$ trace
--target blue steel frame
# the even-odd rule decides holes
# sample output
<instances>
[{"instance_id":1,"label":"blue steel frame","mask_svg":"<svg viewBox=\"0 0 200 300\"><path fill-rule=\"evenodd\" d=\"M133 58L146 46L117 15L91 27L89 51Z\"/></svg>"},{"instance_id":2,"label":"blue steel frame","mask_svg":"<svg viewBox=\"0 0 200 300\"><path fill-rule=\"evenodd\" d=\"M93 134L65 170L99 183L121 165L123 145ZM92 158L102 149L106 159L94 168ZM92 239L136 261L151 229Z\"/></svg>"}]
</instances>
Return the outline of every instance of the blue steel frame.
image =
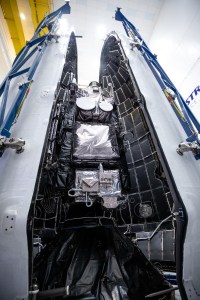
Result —
<instances>
[{"instance_id":1,"label":"blue steel frame","mask_svg":"<svg viewBox=\"0 0 200 300\"><path fill-rule=\"evenodd\" d=\"M121 8L117 8L117 10L115 13L115 20L123 22L122 23L126 33L129 37L136 38L139 43L138 49L142 54L144 58L161 88L165 94L171 105L183 128L187 135L186 142L192 142L196 141L200 147L200 141L198 137L198 133L200 133L200 124L184 100L180 94L159 63L158 63L156 55L152 54L152 53L146 44L133 24L129 21L126 18L120 11ZM178 102L179 108L174 100L167 91L166 87L167 88L171 89L174 93ZM196 154L195 157L196 159L200 159L200 154Z\"/></svg>"},{"instance_id":2,"label":"blue steel frame","mask_svg":"<svg viewBox=\"0 0 200 300\"><path fill-rule=\"evenodd\" d=\"M0 95L1 99L0 112L0 135L8 137L11 135L10 130L11 127L16 118L18 112L21 107L26 96L29 90L35 72L45 51L48 44L48 41L52 39L54 31L57 25L58 21L62 14L70 14L70 9L69 2L65 2L67 3L54 12L45 17L41 23L38 26L33 37L20 52L15 59L12 67L10 71L0 86ZM10 106L9 110L6 116L5 115L6 108L9 91L10 83L12 79L25 73L27 73L27 82L19 86L19 90L15 98ZM36 54L30 67L22 69L24 65L34 54ZM49 27L49 30L48 34L38 37L44 27ZM32 50L30 49L35 46Z\"/></svg>"}]
</instances>

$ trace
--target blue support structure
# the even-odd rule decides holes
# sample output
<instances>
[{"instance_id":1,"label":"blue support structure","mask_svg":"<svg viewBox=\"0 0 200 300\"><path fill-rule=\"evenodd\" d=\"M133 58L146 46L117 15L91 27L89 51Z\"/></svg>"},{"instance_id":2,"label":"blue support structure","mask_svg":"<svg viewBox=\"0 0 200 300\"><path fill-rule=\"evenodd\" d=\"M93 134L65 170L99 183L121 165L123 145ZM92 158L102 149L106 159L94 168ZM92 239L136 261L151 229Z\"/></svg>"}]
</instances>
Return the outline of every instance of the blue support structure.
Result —
<instances>
[{"instance_id":1,"label":"blue support structure","mask_svg":"<svg viewBox=\"0 0 200 300\"><path fill-rule=\"evenodd\" d=\"M4 93L2 99L0 111L0 124L2 124L4 117L5 113L6 105L8 94L10 83L10 78L8 77L5 83L5 88Z\"/></svg>"},{"instance_id":2,"label":"blue support structure","mask_svg":"<svg viewBox=\"0 0 200 300\"><path fill-rule=\"evenodd\" d=\"M159 63L158 63L156 55L153 54L148 47L133 24L127 20L125 16L121 12L119 7L115 14L115 20L121 21L125 30L127 35L131 38L133 38L134 42L137 42L137 46L138 50L142 53L144 58L164 93L172 107L183 128L187 135L186 142L196 142L199 147L200 145L200 141L198 137L198 133L200 133L200 124L184 100L180 94ZM167 89L168 88L174 92L175 98L171 96ZM195 157L196 159L200 159L200 154L196 154ZM178 105L176 104L175 99L178 103Z\"/></svg>"},{"instance_id":3,"label":"blue support structure","mask_svg":"<svg viewBox=\"0 0 200 300\"><path fill-rule=\"evenodd\" d=\"M0 95L1 99L0 114L0 135L4 135L6 138L11 136L10 129L13 123L16 119L22 106L32 82L33 77L43 55L45 51L49 41L54 37L53 33L58 23L58 19L64 14L70 14L70 9L69 2L66 2L61 8L45 17L45 19L39 24L33 37L20 52L15 59L12 68L0 86ZM6 108L9 92L10 83L13 78L20 76L27 73L27 81L19 86L19 90L14 100L10 105L8 112L5 117ZM47 27L49 30L48 34L42 35L44 36L39 36L43 28ZM35 55L30 67L24 65Z\"/></svg>"},{"instance_id":4,"label":"blue support structure","mask_svg":"<svg viewBox=\"0 0 200 300\"><path fill-rule=\"evenodd\" d=\"M17 72L10 74L9 77L11 79L19 76L23 74L28 72L30 68L29 66L28 68L26 68Z\"/></svg>"},{"instance_id":5,"label":"blue support structure","mask_svg":"<svg viewBox=\"0 0 200 300\"><path fill-rule=\"evenodd\" d=\"M2 126L1 133L3 136L10 137L10 133L9 131L16 117L20 106L23 100L30 85L30 82L20 85L18 93L11 106L8 113L3 122Z\"/></svg>"}]
</instances>

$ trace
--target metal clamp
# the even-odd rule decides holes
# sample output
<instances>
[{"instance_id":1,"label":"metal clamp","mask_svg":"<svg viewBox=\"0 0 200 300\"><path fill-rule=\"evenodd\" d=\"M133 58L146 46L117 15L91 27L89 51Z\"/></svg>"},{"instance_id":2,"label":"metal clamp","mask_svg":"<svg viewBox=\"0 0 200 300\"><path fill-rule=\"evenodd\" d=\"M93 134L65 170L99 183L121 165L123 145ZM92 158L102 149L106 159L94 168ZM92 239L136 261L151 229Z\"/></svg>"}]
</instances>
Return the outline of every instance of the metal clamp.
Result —
<instances>
[{"instance_id":1,"label":"metal clamp","mask_svg":"<svg viewBox=\"0 0 200 300\"><path fill-rule=\"evenodd\" d=\"M137 48L141 46L143 41L141 41L138 39L137 39L136 35L133 39L132 38L130 44L132 52L135 47Z\"/></svg>"},{"instance_id":2,"label":"metal clamp","mask_svg":"<svg viewBox=\"0 0 200 300\"><path fill-rule=\"evenodd\" d=\"M16 149L16 153L18 153L18 154L23 152L24 150L25 141L23 139L19 138L11 137L12 138L7 138L4 136L0 135L0 151L4 151L7 148Z\"/></svg>"},{"instance_id":3,"label":"metal clamp","mask_svg":"<svg viewBox=\"0 0 200 300\"><path fill-rule=\"evenodd\" d=\"M190 151L194 154L200 154L200 147L197 143L196 141L192 142L183 142L179 144L177 150L176 148L176 152L180 155L183 156L184 152L190 152Z\"/></svg>"},{"instance_id":4,"label":"metal clamp","mask_svg":"<svg viewBox=\"0 0 200 300\"><path fill-rule=\"evenodd\" d=\"M32 83L34 81L32 80L28 80L27 78L23 78L23 81L19 82L18 85L19 88L24 86L25 85L29 83Z\"/></svg>"}]
</instances>

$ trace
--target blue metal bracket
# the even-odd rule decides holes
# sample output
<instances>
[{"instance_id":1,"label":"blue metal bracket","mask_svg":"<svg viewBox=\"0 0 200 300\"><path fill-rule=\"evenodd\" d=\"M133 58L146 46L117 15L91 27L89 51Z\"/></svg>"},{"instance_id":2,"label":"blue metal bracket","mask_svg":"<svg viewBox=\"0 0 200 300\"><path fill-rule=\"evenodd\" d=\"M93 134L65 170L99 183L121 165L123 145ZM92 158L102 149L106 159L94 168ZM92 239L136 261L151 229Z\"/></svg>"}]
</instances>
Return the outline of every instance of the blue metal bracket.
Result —
<instances>
[{"instance_id":1,"label":"blue metal bracket","mask_svg":"<svg viewBox=\"0 0 200 300\"><path fill-rule=\"evenodd\" d=\"M10 129L14 122L17 118L21 110L23 104L31 85L33 77L43 55L49 42L53 38L53 34L58 23L58 19L64 14L70 14L69 0L61 8L45 17L43 21L39 24L33 37L20 52L15 59L12 67L10 71L0 86L0 95L1 99L0 110L0 135L7 137L11 136ZM18 92L15 98L10 105L8 112L5 117L6 108L8 100L9 95L9 91L11 80L26 73L27 75L27 81L19 86ZM40 34L45 26L50 30L47 34L40 36ZM29 67L25 66L31 57L33 60Z\"/></svg>"},{"instance_id":2,"label":"blue metal bracket","mask_svg":"<svg viewBox=\"0 0 200 300\"><path fill-rule=\"evenodd\" d=\"M45 17L38 26L35 32L34 37L38 35L43 28L48 27L48 26L53 20L57 15L62 14L60 15L65 14L70 14L71 10L71 8L69 4L69 1L67 1L64 5L54 12L53 12Z\"/></svg>"},{"instance_id":3,"label":"blue metal bracket","mask_svg":"<svg viewBox=\"0 0 200 300\"><path fill-rule=\"evenodd\" d=\"M31 82L27 82L27 83L21 85L15 99L14 100L9 110L9 111L2 124L1 131L1 135L8 137L10 137L11 133L9 131L14 122L17 115L20 107L22 103L25 98L26 94Z\"/></svg>"},{"instance_id":4,"label":"blue metal bracket","mask_svg":"<svg viewBox=\"0 0 200 300\"><path fill-rule=\"evenodd\" d=\"M137 46L138 50L142 53L144 58L165 95L172 107L183 128L187 135L186 142L196 142L200 147L200 141L198 137L198 133L200 133L200 124L184 100L176 88L163 69L157 60L157 56L152 53L142 38L134 25L122 14L120 10L122 8L117 8L117 10L115 13L115 20L121 21L125 30L126 34L136 42L137 42ZM172 96L168 90L169 88L173 92L175 97ZM195 158L200 160L200 155L196 153Z\"/></svg>"}]
</instances>

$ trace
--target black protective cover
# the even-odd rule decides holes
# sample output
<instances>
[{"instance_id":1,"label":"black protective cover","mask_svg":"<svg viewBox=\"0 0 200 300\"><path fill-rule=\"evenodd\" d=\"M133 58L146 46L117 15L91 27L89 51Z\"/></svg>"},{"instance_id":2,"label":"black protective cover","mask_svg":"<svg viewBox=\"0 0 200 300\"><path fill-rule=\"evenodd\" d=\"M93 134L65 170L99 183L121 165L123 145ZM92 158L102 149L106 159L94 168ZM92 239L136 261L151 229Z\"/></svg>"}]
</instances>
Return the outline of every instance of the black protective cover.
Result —
<instances>
[{"instance_id":1,"label":"black protective cover","mask_svg":"<svg viewBox=\"0 0 200 300\"><path fill-rule=\"evenodd\" d=\"M37 277L40 290L44 290L68 286L69 295L69 299L113 299L117 300L126 299L134 300L145 299L145 295L158 291L169 288L169 284L153 265L148 261L136 245L131 242L129 238L125 237L117 228L113 227L110 228L100 227L94 228L83 228L60 233L50 244L46 246L35 260L35 268L34 272ZM152 299L160 299L155 297Z\"/></svg>"}]
</instances>

